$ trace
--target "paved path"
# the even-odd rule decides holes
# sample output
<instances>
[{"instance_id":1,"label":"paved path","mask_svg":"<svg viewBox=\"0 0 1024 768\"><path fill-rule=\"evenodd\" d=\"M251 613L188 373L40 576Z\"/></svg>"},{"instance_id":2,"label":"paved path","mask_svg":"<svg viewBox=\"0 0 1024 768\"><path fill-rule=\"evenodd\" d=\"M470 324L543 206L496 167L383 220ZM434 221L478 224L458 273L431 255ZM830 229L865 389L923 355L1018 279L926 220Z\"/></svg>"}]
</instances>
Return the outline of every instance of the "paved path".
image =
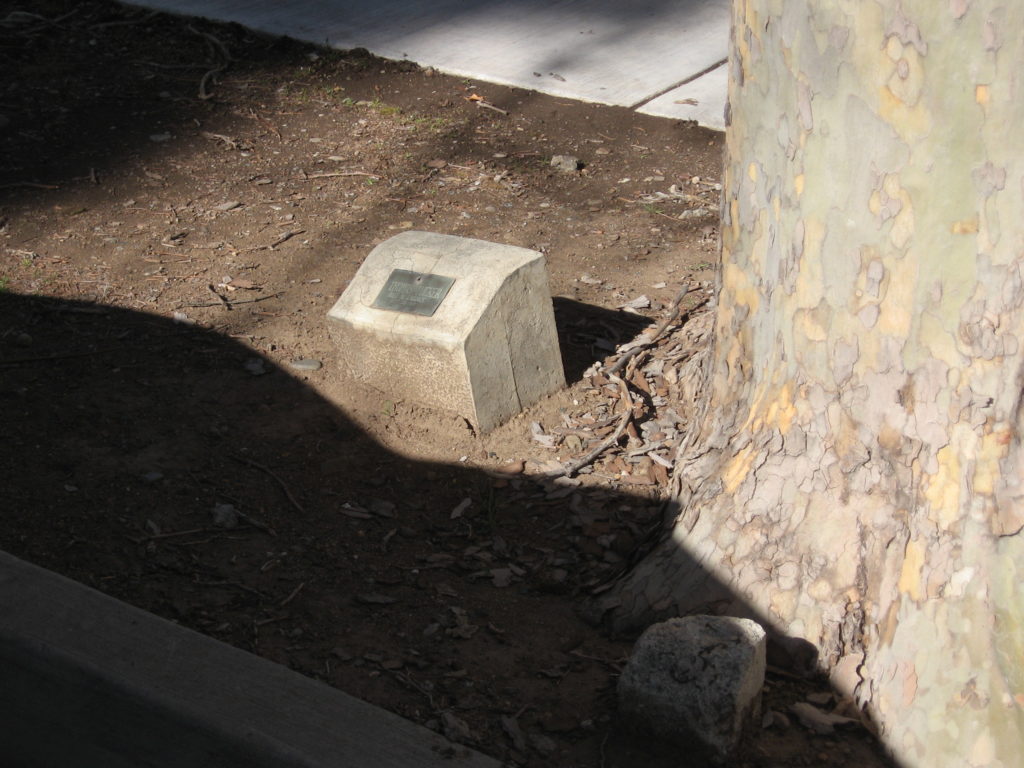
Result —
<instances>
[{"instance_id":1,"label":"paved path","mask_svg":"<svg viewBox=\"0 0 1024 768\"><path fill-rule=\"evenodd\" d=\"M305 676L162 619L0 551L0 763L4 766L93 766L105 768L459 768L501 768L498 761L448 741L433 732Z\"/></svg>"},{"instance_id":2,"label":"paved path","mask_svg":"<svg viewBox=\"0 0 1024 768\"><path fill-rule=\"evenodd\" d=\"M138 4L182 14L236 22L255 29L343 49L362 47L388 59L407 59L454 75L540 91L552 95L633 108L646 114L692 120L714 129L723 130L730 0L401 0L133 0Z\"/></svg>"}]
</instances>

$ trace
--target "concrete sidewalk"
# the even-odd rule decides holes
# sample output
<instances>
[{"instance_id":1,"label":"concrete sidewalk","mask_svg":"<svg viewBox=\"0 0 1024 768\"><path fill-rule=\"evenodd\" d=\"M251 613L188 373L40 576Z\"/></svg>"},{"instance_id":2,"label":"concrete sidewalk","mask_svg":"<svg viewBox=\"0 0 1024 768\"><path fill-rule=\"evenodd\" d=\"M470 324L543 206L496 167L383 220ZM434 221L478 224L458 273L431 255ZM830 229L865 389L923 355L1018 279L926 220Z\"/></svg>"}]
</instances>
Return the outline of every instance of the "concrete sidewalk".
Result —
<instances>
[{"instance_id":1,"label":"concrete sidewalk","mask_svg":"<svg viewBox=\"0 0 1024 768\"><path fill-rule=\"evenodd\" d=\"M436 733L288 669L157 617L0 551L0 753L0 766L79 766L105 768L499 768L498 761L448 741Z\"/></svg>"},{"instance_id":2,"label":"concrete sidewalk","mask_svg":"<svg viewBox=\"0 0 1024 768\"><path fill-rule=\"evenodd\" d=\"M729 0L443 0L422 3L415 0L134 0L135 4L181 14L235 22L258 30L343 49L362 47L386 59L407 59L458 76L534 90L557 96L633 108L646 114L693 121L718 130L724 129L725 81L730 18Z\"/></svg>"}]
</instances>

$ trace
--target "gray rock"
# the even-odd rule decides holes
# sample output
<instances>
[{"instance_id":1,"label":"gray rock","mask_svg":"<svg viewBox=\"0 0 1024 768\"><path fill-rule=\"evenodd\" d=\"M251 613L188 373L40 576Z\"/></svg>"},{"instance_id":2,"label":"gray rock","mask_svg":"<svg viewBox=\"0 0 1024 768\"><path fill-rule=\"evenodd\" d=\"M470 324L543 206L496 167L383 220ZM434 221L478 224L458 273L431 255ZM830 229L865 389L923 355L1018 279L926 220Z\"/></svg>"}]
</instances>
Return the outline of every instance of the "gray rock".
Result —
<instances>
[{"instance_id":1,"label":"gray rock","mask_svg":"<svg viewBox=\"0 0 1024 768\"><path fill-rule=\"evenodd\" d=\"M529 736L529 742L531 747L543 756L548 756L555 752L557 748L556 742L544 734L538 733L531 733Z\"/></svg>"},{"instance_id":2,"label":"gray rock","mask_svg":"<svg viewBox=\"0 0 1024 768\"><path fill-rule=\"evenodd\" d=\"M686 748L701 747L714 759L726 761L735 750L747 721L759 713L766 661L766 637L763 628L751 620L726 617L695 616L674 619L649 627L639 639L618 683L619 711L633 727Z\"/></svg>"},{"instance_id":3,"label":"gray rock","mask_svg":"<svg viewBox=\"0 0 1024 768\"><path fill-rule=\"evenodd\" d=\"M254 376L258 376L263 375L269 372L265 361L261 358L251 358L244 363L244 369Z\"/></svg>"},{"instance_id":4,"label":"gray rock","mask_svg":"<svg viewBox=\"0 0 1024 768\"><path fill-rule=\"evenodd\" d=\"M583 166L577 157L569 155L554 155L551 160L550 165L557 170L568 173L575 173Z\"/></svg>"},{"instance_id":5,"label":"gray rock","mask_svg":"<svg viewBox=\"0 0 1024 768\"><path fill-rule=\"evenodd\" d=\"M220 528L231 529L237 527L239 520L239 516L233 505L229 504L219 503L214 506L211 515L213 525Z\"/></svg>"},{"instance_id":6,"label":"gray rock","mask_svg":"<svg viewBox=\"0 0 1024 768\"><path fill-rule=\"evenodd\" d=\"M307 358L291 361L287 364L293 369L301 371L318 371L322 366L322 362L318 360Z\"/></svg>"}]
</instances>

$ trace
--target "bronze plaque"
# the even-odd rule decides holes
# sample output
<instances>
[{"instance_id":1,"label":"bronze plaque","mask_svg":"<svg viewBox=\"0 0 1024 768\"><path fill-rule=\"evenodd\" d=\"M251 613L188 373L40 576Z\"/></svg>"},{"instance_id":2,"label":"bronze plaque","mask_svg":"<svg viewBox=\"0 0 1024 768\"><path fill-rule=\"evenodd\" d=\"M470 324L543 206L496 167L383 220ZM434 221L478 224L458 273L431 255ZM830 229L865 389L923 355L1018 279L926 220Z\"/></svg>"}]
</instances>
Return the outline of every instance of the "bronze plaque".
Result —
<instances>
[{"instance_id":1,"label":"bronze plaque","mask_svg":"<svg viewBox=\"0 0 1024 768\"><path fill-rule=\"evenodd\" d=\"M443 301L456 279L440 275L420 273L408 270L396 269L391 272L381 291L372 304L375 308L431 317Z\"/></svg>"}]
</instances>

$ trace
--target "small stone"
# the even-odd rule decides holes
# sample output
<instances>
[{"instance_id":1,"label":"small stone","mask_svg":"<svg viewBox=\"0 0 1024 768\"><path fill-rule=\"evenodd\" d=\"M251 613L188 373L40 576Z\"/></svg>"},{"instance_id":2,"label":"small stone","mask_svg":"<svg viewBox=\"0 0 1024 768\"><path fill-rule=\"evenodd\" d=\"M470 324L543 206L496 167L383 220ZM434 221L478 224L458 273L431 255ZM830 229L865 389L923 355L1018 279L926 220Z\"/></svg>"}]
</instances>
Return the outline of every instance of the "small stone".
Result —
<instances>
[{"instance_id":1,"label":"small stone","mask_svg":"<svg viewBox=\"0 0 1024 768\"><path fill-rule=\"evenodd\" d=\"M394 503L386 500L374 499L369 502L369 508L371 512L378 516L386 518L394 518L397 507Z\"/></svg>"},{"instance_id":2,"label":"small stone","mask_svg":"<svg viewBox=\"0 0 1024 768\"><path fill-rule=\"evenodd\" d=\"M309 358L304 358L291 361L288 364L292 369L302 371L316 371L322 368L322 362L318 360Z\"/></svg>"},{"instance_id":3,"label":"small stone","mask_svg":"<svg viewBox=\"0 0 1024 768\"><path fill-rule=\"evenodd\" d=\"M216 504L213 509L211 515L212 521L214 526L227 529L237 528L239 517L233 505L229 504Z\"/></svg>"},{"instance_id":4,"label":"small stone","mask_svg":"<svg viewBox=\"0 0 1024 768\"><path fill-rule=\"evenodd\" d=\"M265 361L261 358L251 358L245 362L244 366L246 371L247 371L254 376L264 375L268 372Z\"/></svg>"},{"instance_id":5,"label":"small stone","mask_svg":"<svg viewBox=\"0 0 1024 768\"><path fill-rule=\"evenodd\" d=\"M556 742L544 734L538 733L532 733L527 737L532 748L543 756L548 756L554 752L557 748Z\"/></svg>"},{"instance_id":6,"label":"small stone","mask_svg":"<svg viewBox=\"0 0 1024 768\"><path fill-rule=\"evenodd\" d=\"M515 717L509 716L501 716L500 721L502 729L509 738L512 744L513 748L521 752L525 752L527 748L526 745L525 737Z\"/></svg>"},{"instance_id":7,"label":"small stone","mask_svg":"<svg viewBox=\"0 0 1024 768\"><path fill-rule=\"evenodd\" d=\"M149 139L155 143L159 143L168 141L171 137L170 133L165 132L163 133L149 135Z\"/></svg>"},{"instance_id":8,"label":"small stone","mask_svg":"<svg viewBox=\"0 0 1024 768\"><path fill-rule=\"evenodd\" d=\"M450 514L450 519L457 519L463 516L464 512L472 505L472 499L468 497L463 499L460 503L453 508Z\"/></svg>"},{"instance_id":9,"label":"small stone","mask_svg":"<svg viewBox=\"0 0 1024 768\"><path fill-rule=\"evenodd\" d=\"M554 155L551 160L550 165L557 170L568 173L576 173L583 165L577 157L569 155Z\"/></svg>"},{"instance_id":10,"label":"small stone","mask_svg":"<svg viewBox=\"0 0 1024 768\"><path fill-rule=\"evenodd\" d=\"M32 336L27 333L22 332L17 334L15 338L15 343L19 346L24 347L28 347L32 345L33 341Z\"/></svg>"},{"instance_id":11,"label":"small stone","mask_svg":"<svg viewBox=\"0 0 1024 768\"><path fill-rule=\"evenodd\" d=\"M473 740L473 735L471 729L465 721L449 712L443 712L441 715L442 730L446 738L455 743L465 743Z\"/></svg>"},{"instance_id":12,"label":"small stone","mask_svg":"<svg viewBox=\"0 0 1024 768\"><path fill-rule=\"evenodd\" d=\"M218 205L214 209L218 211L225 212L233 210L238 208L242 206L242 203L238 201L228 201Z\"/></svg>"},{"instance_id":13,"label":"small stone","mask_svg":"<svg viewBox=\"0 0 1024 768\"><path fill-rule=\"evenodd\" d=\"M766 638L764 629L754 621L729 617L694 616L674 619L649 627L639 639L618 683L619 710L633 726L685 748L702 747L715 759L726 760L736 751L745 723L759 712L766 662Z\"/></svg>"}]
</instances>

